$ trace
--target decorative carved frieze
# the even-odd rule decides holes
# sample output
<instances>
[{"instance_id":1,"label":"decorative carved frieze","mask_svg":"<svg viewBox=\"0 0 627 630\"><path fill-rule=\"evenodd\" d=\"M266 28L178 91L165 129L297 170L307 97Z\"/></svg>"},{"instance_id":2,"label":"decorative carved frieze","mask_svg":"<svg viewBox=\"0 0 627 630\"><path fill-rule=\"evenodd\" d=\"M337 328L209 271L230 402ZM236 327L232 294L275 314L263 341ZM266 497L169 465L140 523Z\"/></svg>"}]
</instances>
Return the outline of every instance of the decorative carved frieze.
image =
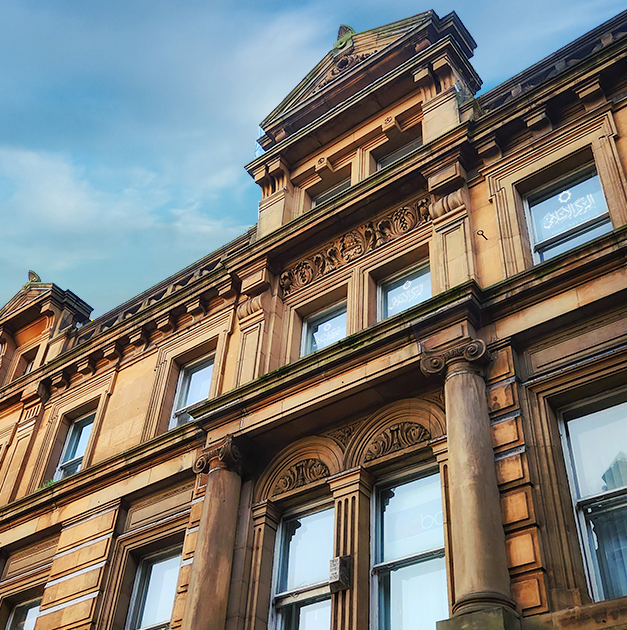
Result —
<instances>
[{"instance_id":1,"label":"decorative carved frieze","mask_svg":"<svg viewBox=\"0 0 627 630\"><path fill-rule=\"evenodd\" d=\"M284 296L286 296L387 243L396 239L429 219L428 207L430 202L426 199L422 199L412 204L401 207L380 220L368 222L346 233L318 252L299 262L291 268L283 272L280 278L280 285Z\"/></svg>"},{"instance_id":2,"label":"decorative carved frieze","mask_svg":"<svg viewBox=\"0 0 627 630\"><path fill-rule=\"evenodd\" d=\"M219 462L220 467L229 469L242 475L243 460L242 455L236 444L234 442L233 437L230 433L224 440L221 446L211 449L204 450L195 461L192 470L197 474L203 473L209 471L211 462L215 460Z\"/></svg>"},{"instance_id":3,"label":"decorative carved frieze","mask_svg":"<svg viewBox=\"0 0 627 630\"><path fill-rule=\"evenodd\" d=\"M271 496L275 496L328 477L330 473L328 467L320 459L309 458L298 462L287 470L278 480L272 489Z\"/></svg>"},{"instance_id":4,"label":"decorative carved frieze","mask_svg":"<svg viewBox=\"0 0 627 630\"><path fill-rule=\"evenodd\" d=\"M487 362L489 359L489 355L485 341L481 339L476 339L468 342L440 352L426 354L421 360L420 365L422 372L427 376L433 376L444 372L448 363L458 360L465 360L469 362Z\"/></svg>"},{"instance_id":5,"label":"decorative carved frieze","mask_svg":"<svg viewBox=\"0 0 627 630\"><path fill-rule=\"evenodd\" d=\"M313 90L312 94L314 94L334 80L341 74L349 70L378 51L375 51L358 54L346 54L335 58L333 65L329 71L324 76Z\"/></svg>"},{"instance_id":6,"label":"decorative carved frieze","mask_svg":"<svg viewBox=\"0 0 627 630\"><path fill-rule=\"evenodd\" d=\"M328 433L329 436L341 444L345 448L357 429L359 423L355 423L350 425L344 426L334 430Z\"/></svg>"},{"instance_id":7,"label":"decorative carved frieze","mask_svg":"<svg viewBox=\"0 0 627 630\"><path fill-rule=\"evenodd\" d=\"M419 424L411 422L400 422L384 430L372 443L366 452L364 462L371 461L422 442L428 441L431 437L429 432L426 428Z\"/></svg>"}]
</instances>

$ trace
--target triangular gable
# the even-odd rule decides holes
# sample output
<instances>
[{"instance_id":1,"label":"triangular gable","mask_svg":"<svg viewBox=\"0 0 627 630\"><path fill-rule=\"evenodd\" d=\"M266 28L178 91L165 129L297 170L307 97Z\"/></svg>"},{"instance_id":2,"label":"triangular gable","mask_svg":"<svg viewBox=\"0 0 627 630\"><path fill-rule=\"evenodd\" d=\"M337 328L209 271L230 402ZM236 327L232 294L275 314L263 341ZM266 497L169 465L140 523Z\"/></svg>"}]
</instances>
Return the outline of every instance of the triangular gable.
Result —
<instances>
[{"instance_id":1,"label":"triangular gable","mask_svg":"<svg viewBox=\"0 0 627 630\"><path fill-rule=\"evenodd\" d=\"M36 283L27 283L0 311L0 322L9 318L19 312L27 308L47 294L52 291L52 284Z\"/></svg>"},{"instance_id":2,"label":"triangular gable","mask_svg":"<svg viewBox=\"0 0 627 630\"><path fill-rule=\"evenodd\" d=\"M434 14L431 10L406 19L360 33L347 32L347 27L341 25L338 40L332 49L278 106L261 124L262 128L266 129L278 118L310 98L319 94L329 85L347 74L354 67L380 52L410 32L417 28Z\"/></svg>"}]
</instances>

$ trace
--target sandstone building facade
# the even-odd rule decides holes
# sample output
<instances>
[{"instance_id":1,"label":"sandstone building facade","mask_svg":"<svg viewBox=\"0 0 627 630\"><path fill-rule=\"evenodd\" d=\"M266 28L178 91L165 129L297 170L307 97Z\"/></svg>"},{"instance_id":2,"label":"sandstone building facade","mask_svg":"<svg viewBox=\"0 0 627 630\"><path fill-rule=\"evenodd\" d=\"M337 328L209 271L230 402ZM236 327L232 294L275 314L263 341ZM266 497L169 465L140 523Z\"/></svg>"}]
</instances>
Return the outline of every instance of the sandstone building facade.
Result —
<instances>
[{"instance_id":1,"label":"sandstone building facade","mask_svg":"<svg viewBox=\"0 0 627 630\"><path fill-rule=\"evenodd\" d=\"M233 242L103 316L89 321L90 307L72 293L40 281L36 274L0 312L0 629L127 630L166 628L193 630L406 630L436 628L576 629L625 628L627 619L627 12L621 14L508 81L477 97L481 82L470 62L476 44L454 12L442 18L431 11L360 34L342 26L332 50L262 123L264 153L246 167L262 190L258 224Z\"/></svg>"}]
</instances>

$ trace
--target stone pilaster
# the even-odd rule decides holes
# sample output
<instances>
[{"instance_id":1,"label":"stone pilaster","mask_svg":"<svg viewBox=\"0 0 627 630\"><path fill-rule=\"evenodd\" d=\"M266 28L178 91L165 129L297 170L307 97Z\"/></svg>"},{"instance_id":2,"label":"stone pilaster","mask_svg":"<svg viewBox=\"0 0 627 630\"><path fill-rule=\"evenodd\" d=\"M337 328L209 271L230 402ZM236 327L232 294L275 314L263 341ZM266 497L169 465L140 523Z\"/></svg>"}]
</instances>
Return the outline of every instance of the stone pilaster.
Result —
<instances>
[{"instance_id":1,"label":"stone pilaster","mask_svg":"<svg viewBox=\"0 0 627 630\"><path fill-rule=\"evenodd\" d=\"M349 556L350 572L350 588L333 593L332 621L331 630L357 630L368 627L369 611L369 597L370 541L369 537L370 503L372 488L372 480L367 472L362 468L357 468L332 476L328 481L335 503L335 526L334 557Z\"/></svg>"},{"instance_id":2,"label":"stone pilaster","mask_svg":"<svg viewBox=\"0 0 627 630\"><path fill-rule=\"evenodd\" d=\"M208 472L206 491L198 532L196 547L191 572L182 626L182 630L220 630L224 628L226 619L241 483L242 460L240 452L229 434L220 446L202 452L194 465L194 473Z\"/></svg>"},{"instance_id":3,"label":"stone pilaster","mask_svg":"<svg viewBox=\"0 0 627 630\"><path fill-rule=\"evenodd\" d=\"M516 620L510 592L510 581L506 558L505 538L501 520L500 503L486 398L486 387L481 365L489 360L485 342L481 340L469 340L463 344L439 353L427 353L421 362L421 370L428 376L440 375L445 377L445 401L446 405L450 504L451 516L451 548L454 570L454 616L497 609L507 609L499 618Z\"/></svg>"}]
</instances>

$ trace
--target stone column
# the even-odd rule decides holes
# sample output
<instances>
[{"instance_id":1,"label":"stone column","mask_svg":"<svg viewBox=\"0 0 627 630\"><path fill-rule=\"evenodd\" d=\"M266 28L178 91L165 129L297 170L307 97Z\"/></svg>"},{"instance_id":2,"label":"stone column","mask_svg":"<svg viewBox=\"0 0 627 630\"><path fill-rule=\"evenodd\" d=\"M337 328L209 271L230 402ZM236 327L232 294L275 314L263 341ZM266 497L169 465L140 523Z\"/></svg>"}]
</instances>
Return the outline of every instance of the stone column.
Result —
<instances>
[{"instance_id":1,"label":"stone column","mask_svg":"<svg viewBox=\"0 0 627 630\"><path fill-rule=\"evenodd\" d=\"M194 473L208 472L208 478L189 584L182 625L182 630L224 630L226 619L241 483L241 455L229 434L220 447L203 452L194 464Z\"/></svg>"},{"instance_id":2,"label":"stone column","mask_svg":"<svg viewBox=\"0 0 627 630\"><path fill-rule=\"evenodd\" d=\"M486 345L483 340L471 340L462 345L438 354L429 353L421 360L421 370L427 375L445 375L445 402L447 421L448 460L449 474L449 495L451 515L451 549L454 572L454 595L453 614L457 615L498 608L514 609L510 591L510 580L506 559L505 538L501 519L500 496L497 481L486 396L486 388L480 365L488 360Z\"/></svg>"},{"instance_id":3,"label":"stone column","mask_svg":"<svg viewBox=\"0 0 627 630\"><path fill-rule=\"evenodd\" d=\"M346 556L350 560L350 587L333 593L332 619L331 630L360 630L368 627L369 611L370 557L370 499L372 491L372 479L365 469L360 467L336 474L328 479L335 503L335 528L334 557Z\"/></svg>"}]
</instances>

